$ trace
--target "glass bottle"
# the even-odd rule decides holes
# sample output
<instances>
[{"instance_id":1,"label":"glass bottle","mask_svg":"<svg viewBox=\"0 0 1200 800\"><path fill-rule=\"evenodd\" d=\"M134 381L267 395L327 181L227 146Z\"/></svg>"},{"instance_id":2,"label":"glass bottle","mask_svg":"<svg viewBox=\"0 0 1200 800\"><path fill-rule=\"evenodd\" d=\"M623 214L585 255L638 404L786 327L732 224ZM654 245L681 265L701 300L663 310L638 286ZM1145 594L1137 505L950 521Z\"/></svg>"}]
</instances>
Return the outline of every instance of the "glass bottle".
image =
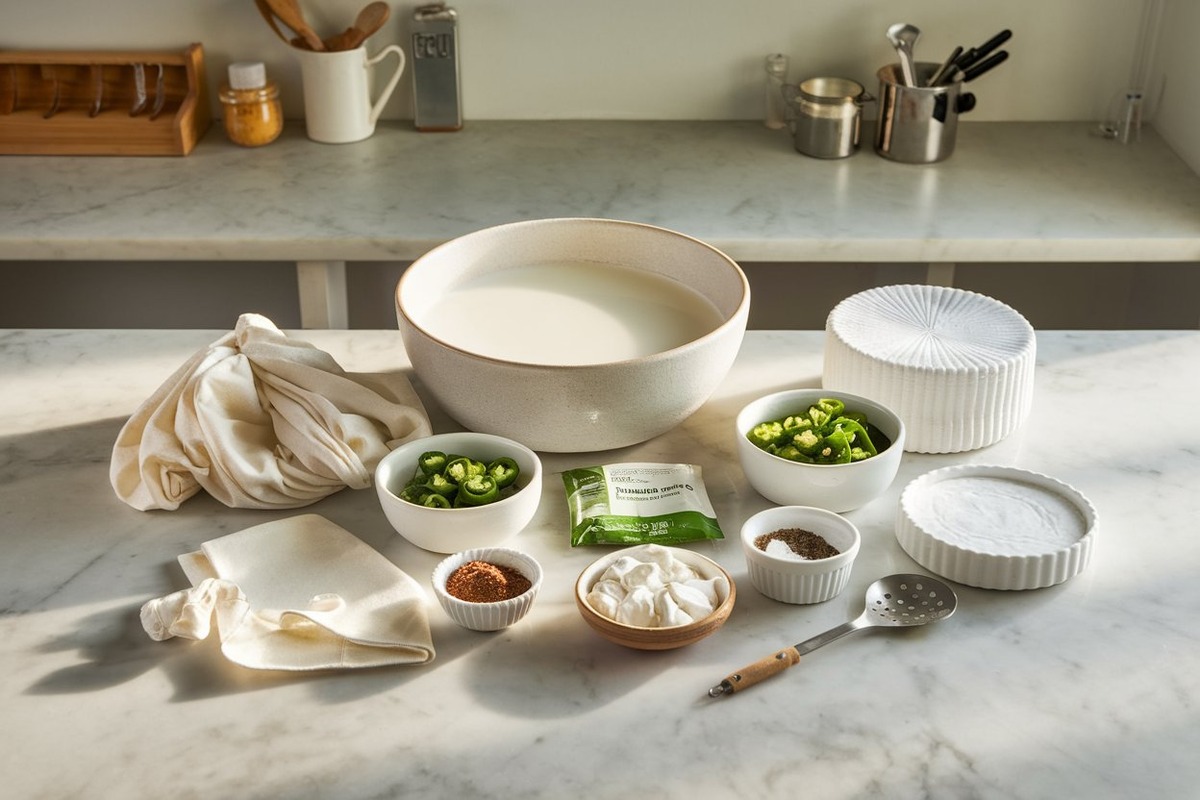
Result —
<instances>
[{"instance_id":1,"label":"glass bottle","mask_svg":"<svg viewBox=\"0 0 1200 800\"><path fill-rule=\"evenodd\" d=\"M280 135L283 125L283 119L277 84L267 80L264 63L258 62L234 62L228 66L228 83L220 87L219 97L223 107L224 124L229 139L236 144L249 147L261 146L272 142Z\"/></svg>"},{"instance_id":2,"label":"glass bottle","mask_svg":"<svg viewBox=\"0 0 1200 800\"><path fill-rule=\"evenodd\" d=\"M788 58L781 54L770 54L765 58L766 80L766 100L764 124L771 129L779 129L784 127L786 123L785 102L782 91L783 85L786 81L788 68Z\"/></svg>"}]
</instances>

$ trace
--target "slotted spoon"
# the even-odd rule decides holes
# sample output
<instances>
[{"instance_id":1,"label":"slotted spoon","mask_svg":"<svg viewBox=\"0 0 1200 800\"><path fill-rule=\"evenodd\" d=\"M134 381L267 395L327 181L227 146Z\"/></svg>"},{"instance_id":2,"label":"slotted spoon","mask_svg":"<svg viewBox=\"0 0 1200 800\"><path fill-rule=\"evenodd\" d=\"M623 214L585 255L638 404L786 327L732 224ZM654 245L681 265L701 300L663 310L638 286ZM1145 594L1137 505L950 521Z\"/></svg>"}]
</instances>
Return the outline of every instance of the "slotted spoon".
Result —
<instances>
[{"instance_id":1,"label":"slotted spoon","mask_svg":"<svg viewBox=\"0 0 1200 800\"><path fill-rule=\"evenodd\" d=\"M746 689L798 663L802 656L853 632L873 627L909 627L927 624L950 617L957 605L957 597L949 586L928 576L912 574L895 574L877 580L866 589L866 607L859 617L793 646L779 651L731 674L707 692L710 697L716 697Z\"/></svg>"},{"instance_id":2,"label":"slotted spoon","mask_svg":"<svg viewBox=\"0 0 1200 800\"><path fill-rule=\"evenodd\" d=\"M889 41L897 51L899 57L904 85L910 87L918 87L918 80L916 74L914 51L915 44L921 35L920 29L913 25L905 23L898 23L889 27L886 34Z\"/></svg>"}]
</instances>

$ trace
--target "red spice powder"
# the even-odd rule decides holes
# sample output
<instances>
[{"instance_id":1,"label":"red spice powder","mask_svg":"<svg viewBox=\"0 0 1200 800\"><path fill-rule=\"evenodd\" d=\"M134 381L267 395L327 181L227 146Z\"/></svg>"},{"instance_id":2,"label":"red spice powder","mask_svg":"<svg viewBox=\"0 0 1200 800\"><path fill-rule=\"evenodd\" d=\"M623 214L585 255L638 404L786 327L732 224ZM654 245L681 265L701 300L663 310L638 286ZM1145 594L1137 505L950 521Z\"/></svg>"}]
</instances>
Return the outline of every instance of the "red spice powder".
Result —
<instances>
[{"instance_id":1,"label":"red spice powder","mask_svg":"<svg viewBox=\"0 0 1200 800\"><path fill-rule=\"evenodd\" d=\"M529 590L532 584L529 579L513 568L483 561L475 560L466 563L454 570L447 580L446 589L449 594L466 602L481 603L498 602L516 597Z\"/></svg>"}]
</instances>

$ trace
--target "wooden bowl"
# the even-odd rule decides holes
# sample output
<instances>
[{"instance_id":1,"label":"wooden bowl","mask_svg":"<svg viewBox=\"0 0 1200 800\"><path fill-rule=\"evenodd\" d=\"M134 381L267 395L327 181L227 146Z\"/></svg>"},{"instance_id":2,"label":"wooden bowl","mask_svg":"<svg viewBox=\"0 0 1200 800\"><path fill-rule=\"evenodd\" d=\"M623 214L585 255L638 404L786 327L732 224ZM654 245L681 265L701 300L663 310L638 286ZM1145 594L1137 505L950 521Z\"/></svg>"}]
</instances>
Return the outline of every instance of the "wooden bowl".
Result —
<instances>
[{"instance_id":1,"label":"wooden bowl","mask_svg":"<svg viewBox=\"0 0 1200 800\"><path fill-rule=\"evenodd\" d=\"M629 554L636 548L624 548L605 555L584 569L577 580L575 588L576 605L585 622L604 638L618 645L641 650L663 650L679 648L698 642L713 633L725 623L734 607L736 596L736 587L729 573L713 560L688 550L672 547L671 554L695 570L703 579L723 575L729 588L727 595L709 617L686 625L670 627L645 627L622 624L606 617L592 608L585 598L603 573L616 559Z\"/></svg>"}]
</instances>

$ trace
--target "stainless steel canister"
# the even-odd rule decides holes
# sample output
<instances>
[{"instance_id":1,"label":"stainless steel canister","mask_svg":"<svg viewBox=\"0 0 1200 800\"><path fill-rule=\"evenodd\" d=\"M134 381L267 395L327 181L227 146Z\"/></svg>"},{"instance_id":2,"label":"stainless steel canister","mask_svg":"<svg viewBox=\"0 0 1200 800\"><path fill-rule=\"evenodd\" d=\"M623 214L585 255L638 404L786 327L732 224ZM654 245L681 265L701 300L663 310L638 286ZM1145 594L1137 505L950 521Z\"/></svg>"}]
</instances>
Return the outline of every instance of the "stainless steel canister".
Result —
<instances>
[{"instance_id":1,"label":"stainless steel canister","mask_svg":"<svg viewBox=\"0 0 1200 800\"><path fill-rule=\"evenodd\" d=\"M457 11L441 2L420 6L413 12L411 57L414 91L414 126L421 131L456 131L462 128L461 87L457 17Z\"/></svg>"},{"instance_id":2,"label":"stainless steel canister","mask_svg":"<svg viewBox=\"0 0 1200 800\"><path fill-rule=\"evenodd\" d=\"M935 87L924 86L941 65L919 61L915 66L918 86L905 86L899 64L887 65L879 70L879 112L876 125L875 148L878 154L894 161L917 164L933 163L946 159L953 153L956 139L958 116L974 107L974 95L961 92L961 80Z\"/></svg>"},{"instance_id":3,"label":"stainless steel canister","mask_svg":"<svg viewBox=\"0 0 1200 800\"><path fill-rule=\"evenodd\" d=\"M860 142L863 103L874 100L858 82L842 78L819 77L805 80L797 86L788 84L781 87L789 108L788 121L796 151L813 157L828 159L844 158L856 152Z\"/></svg>"}]
</instances>

